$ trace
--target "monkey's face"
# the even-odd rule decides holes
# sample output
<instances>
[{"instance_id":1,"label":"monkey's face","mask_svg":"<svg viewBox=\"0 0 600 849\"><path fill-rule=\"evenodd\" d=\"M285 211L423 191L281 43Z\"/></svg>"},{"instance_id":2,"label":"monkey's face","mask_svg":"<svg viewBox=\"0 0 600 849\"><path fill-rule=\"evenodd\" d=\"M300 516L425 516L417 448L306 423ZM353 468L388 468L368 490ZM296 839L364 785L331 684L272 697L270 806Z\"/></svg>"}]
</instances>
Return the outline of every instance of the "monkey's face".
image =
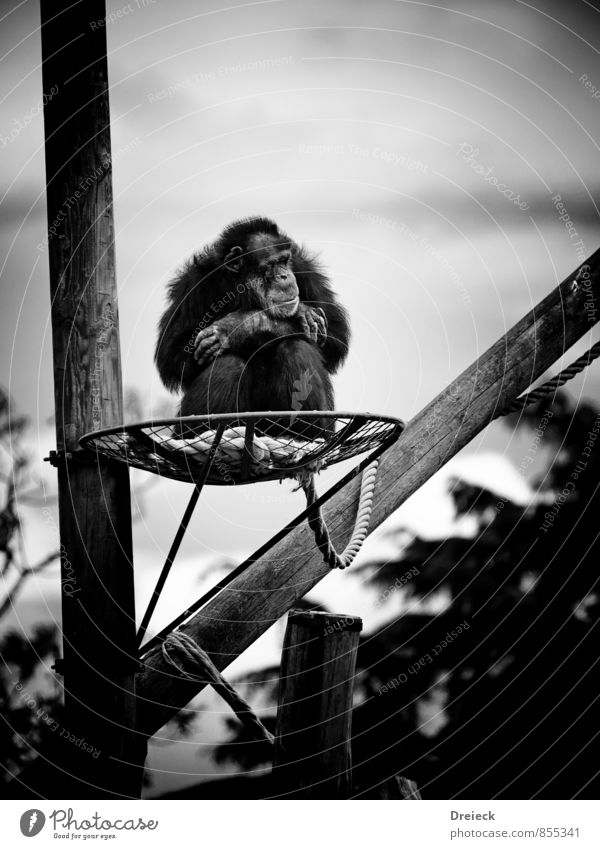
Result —
<instances>
[{"instance_id":1,"label":"monkey's face","mask_svg":"<svg viewBox=\"0 0 600 849\"><path fill-rule=\"evenodd\" d=\"M225 261L225 266L239 277L238 289L240 307L264 309L273 317L292 317L297 311L300 303L298 286L293 270L292 244L270 235L260 233L252 236L244 249L236 246L230 250Z\"/></svg>"}]
</instances>

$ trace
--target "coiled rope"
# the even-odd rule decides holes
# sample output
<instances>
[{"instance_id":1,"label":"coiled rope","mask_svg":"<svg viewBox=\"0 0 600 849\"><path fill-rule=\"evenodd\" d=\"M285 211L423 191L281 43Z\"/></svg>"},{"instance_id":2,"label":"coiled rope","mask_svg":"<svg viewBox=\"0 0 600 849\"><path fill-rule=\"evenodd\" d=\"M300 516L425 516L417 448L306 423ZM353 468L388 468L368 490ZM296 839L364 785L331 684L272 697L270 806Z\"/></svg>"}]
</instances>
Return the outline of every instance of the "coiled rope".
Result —
<instances>
[{"instance_id":1,"label":"coiled rope","mask_svg":"<svg viewBox=\"0 0 600 849\"><path fill-rule=\"evenodd\" d=\"M366 467L362 476L358 508L353 531L349 542L342 553L338 553L332 543L329 531L323 517L320 507L309 513L307 518L314 535L316 543L323 556L325 563L331 568L345 569L352 563L359 551L367 535L373 503L373 497L379 461L375 460ZM314 473L301 480L300 483L305 493L308 507L312 506L317 499Z\"/></svg>"},{"instance_id":2,"label":"coiled rope","mask_svg":"<svg viewBox=\"0 0 600 849\"><path fill-rule=\"evenodd\" d=\"M600 342L593 345L587 352L578 358L570 365L553 378L547 381L539 387L518 397L494 417L497 418L511 413L520 411L531 404L536 403L553 393L567 382L585 369L592 362L600 356Z\"/></svg>"},{"instance_id":3,"label":"coiled rope","mask_svg":"<svg viewBox=\"0 0 600 849\"><path fill-rule=\"evenodd\" d=\"M373 497L379 460L374 460L363 472L357 515L351 539L342 553L338 553L333 545L329 531L319 506L308 514L308 522L325 563L331 568L345 569L352 563L366 538L373 504ZM497 413L496 418L519 411L549 396L582 371L600 356L600 342L593 345L588 351L552 378L535 389L523 394ZM308 508L317 501L315 475L311 474L300 479L300 484L305 492Z\"/></svg>"},{"instance_id":4,"label":"coiled rope","mask_svg":"<svg viewBox=\"0 0 600 849\"><path fill-rule=\"evenodd\" d=\"M254 739L274 744L274 738L248 704L222 675L204 650L187 633L180 631L173 631L161 645L162 657L167 665L175 669L184 679L212 686L233 710Z\"/></svg>"}]
</instances>

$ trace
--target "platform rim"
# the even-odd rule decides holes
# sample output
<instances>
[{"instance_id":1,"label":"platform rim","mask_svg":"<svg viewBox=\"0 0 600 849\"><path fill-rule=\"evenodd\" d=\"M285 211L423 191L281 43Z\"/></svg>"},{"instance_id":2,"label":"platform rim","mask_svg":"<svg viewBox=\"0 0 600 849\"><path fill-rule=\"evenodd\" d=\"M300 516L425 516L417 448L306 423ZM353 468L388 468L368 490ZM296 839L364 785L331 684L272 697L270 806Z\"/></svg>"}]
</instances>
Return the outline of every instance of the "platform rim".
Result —
<instances>
[{"instance_id":1,"label":"platform rim","mask_svg":"<svg viewBox=\"0 0 600 849\"><path fill-rule=\"evenodd\" d=\"M244 419L266 417L274 418L279 416L286 417L293 415L297 418L355 418L359 417L393 424L403 429L407 426L405 421L396 417L368 412L330 411L262 410L264 411L178 416L145 420L101 429L88 432L79 438L80 447L86 447L84 443L94 438L125 432L131 428L137 428L167 426L180 422L189 424L202 421L219 423L228 420Z\"/></svg>"}]
</instances>

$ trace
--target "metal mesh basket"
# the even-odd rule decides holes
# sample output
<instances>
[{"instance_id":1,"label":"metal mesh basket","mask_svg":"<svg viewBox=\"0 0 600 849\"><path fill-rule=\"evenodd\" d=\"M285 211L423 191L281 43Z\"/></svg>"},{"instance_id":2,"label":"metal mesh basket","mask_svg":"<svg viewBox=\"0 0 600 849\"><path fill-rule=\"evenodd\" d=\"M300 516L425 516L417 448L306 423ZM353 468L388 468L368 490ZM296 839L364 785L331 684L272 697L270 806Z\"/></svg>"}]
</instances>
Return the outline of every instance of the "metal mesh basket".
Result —
<instances>
[{"instance_id":1,"label":"metal mesh basket","mask_svg":"<svg viewBox=\"0 0 600 849\"><path fill-rule=\"evenodd\" d=\"M214 485L231 485L294 477L304 470L319 470L368 451L387 447L397 440L404 426L401 420L367 413L269 411L265 412L193 416L144 422L88 433L80 439L81 447L108 458L173 479L195 483L208 472L205 482Z\"/></svg>"}]
</instances>

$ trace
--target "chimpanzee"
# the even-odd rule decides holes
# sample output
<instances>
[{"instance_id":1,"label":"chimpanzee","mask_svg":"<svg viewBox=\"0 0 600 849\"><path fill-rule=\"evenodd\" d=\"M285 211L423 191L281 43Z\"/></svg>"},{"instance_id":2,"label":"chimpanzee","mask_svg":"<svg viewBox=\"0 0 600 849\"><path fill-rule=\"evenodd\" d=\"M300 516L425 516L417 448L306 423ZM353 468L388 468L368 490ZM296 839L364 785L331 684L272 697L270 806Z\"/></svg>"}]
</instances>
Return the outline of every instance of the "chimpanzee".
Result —
<instances>
[{"instance_id":1,"label":"chimpanzee","mask_svg":"<svg viewBox=\"0 0 600 849\"><path fill-rule=\"evenodd\" d=\"M231 223L216 240L191 258L176 275L168 290L169 304L160 322L155 359L161 377L168 390L184 390L179 415L200 415L231 412L274 410L334 410L334 398L330 375L336 371L347 355L350 333L346 310L341 306L315 259L267 218L257 217ZM328 429L326 419L318 423Z\"/></svg>"}]
</instances>

